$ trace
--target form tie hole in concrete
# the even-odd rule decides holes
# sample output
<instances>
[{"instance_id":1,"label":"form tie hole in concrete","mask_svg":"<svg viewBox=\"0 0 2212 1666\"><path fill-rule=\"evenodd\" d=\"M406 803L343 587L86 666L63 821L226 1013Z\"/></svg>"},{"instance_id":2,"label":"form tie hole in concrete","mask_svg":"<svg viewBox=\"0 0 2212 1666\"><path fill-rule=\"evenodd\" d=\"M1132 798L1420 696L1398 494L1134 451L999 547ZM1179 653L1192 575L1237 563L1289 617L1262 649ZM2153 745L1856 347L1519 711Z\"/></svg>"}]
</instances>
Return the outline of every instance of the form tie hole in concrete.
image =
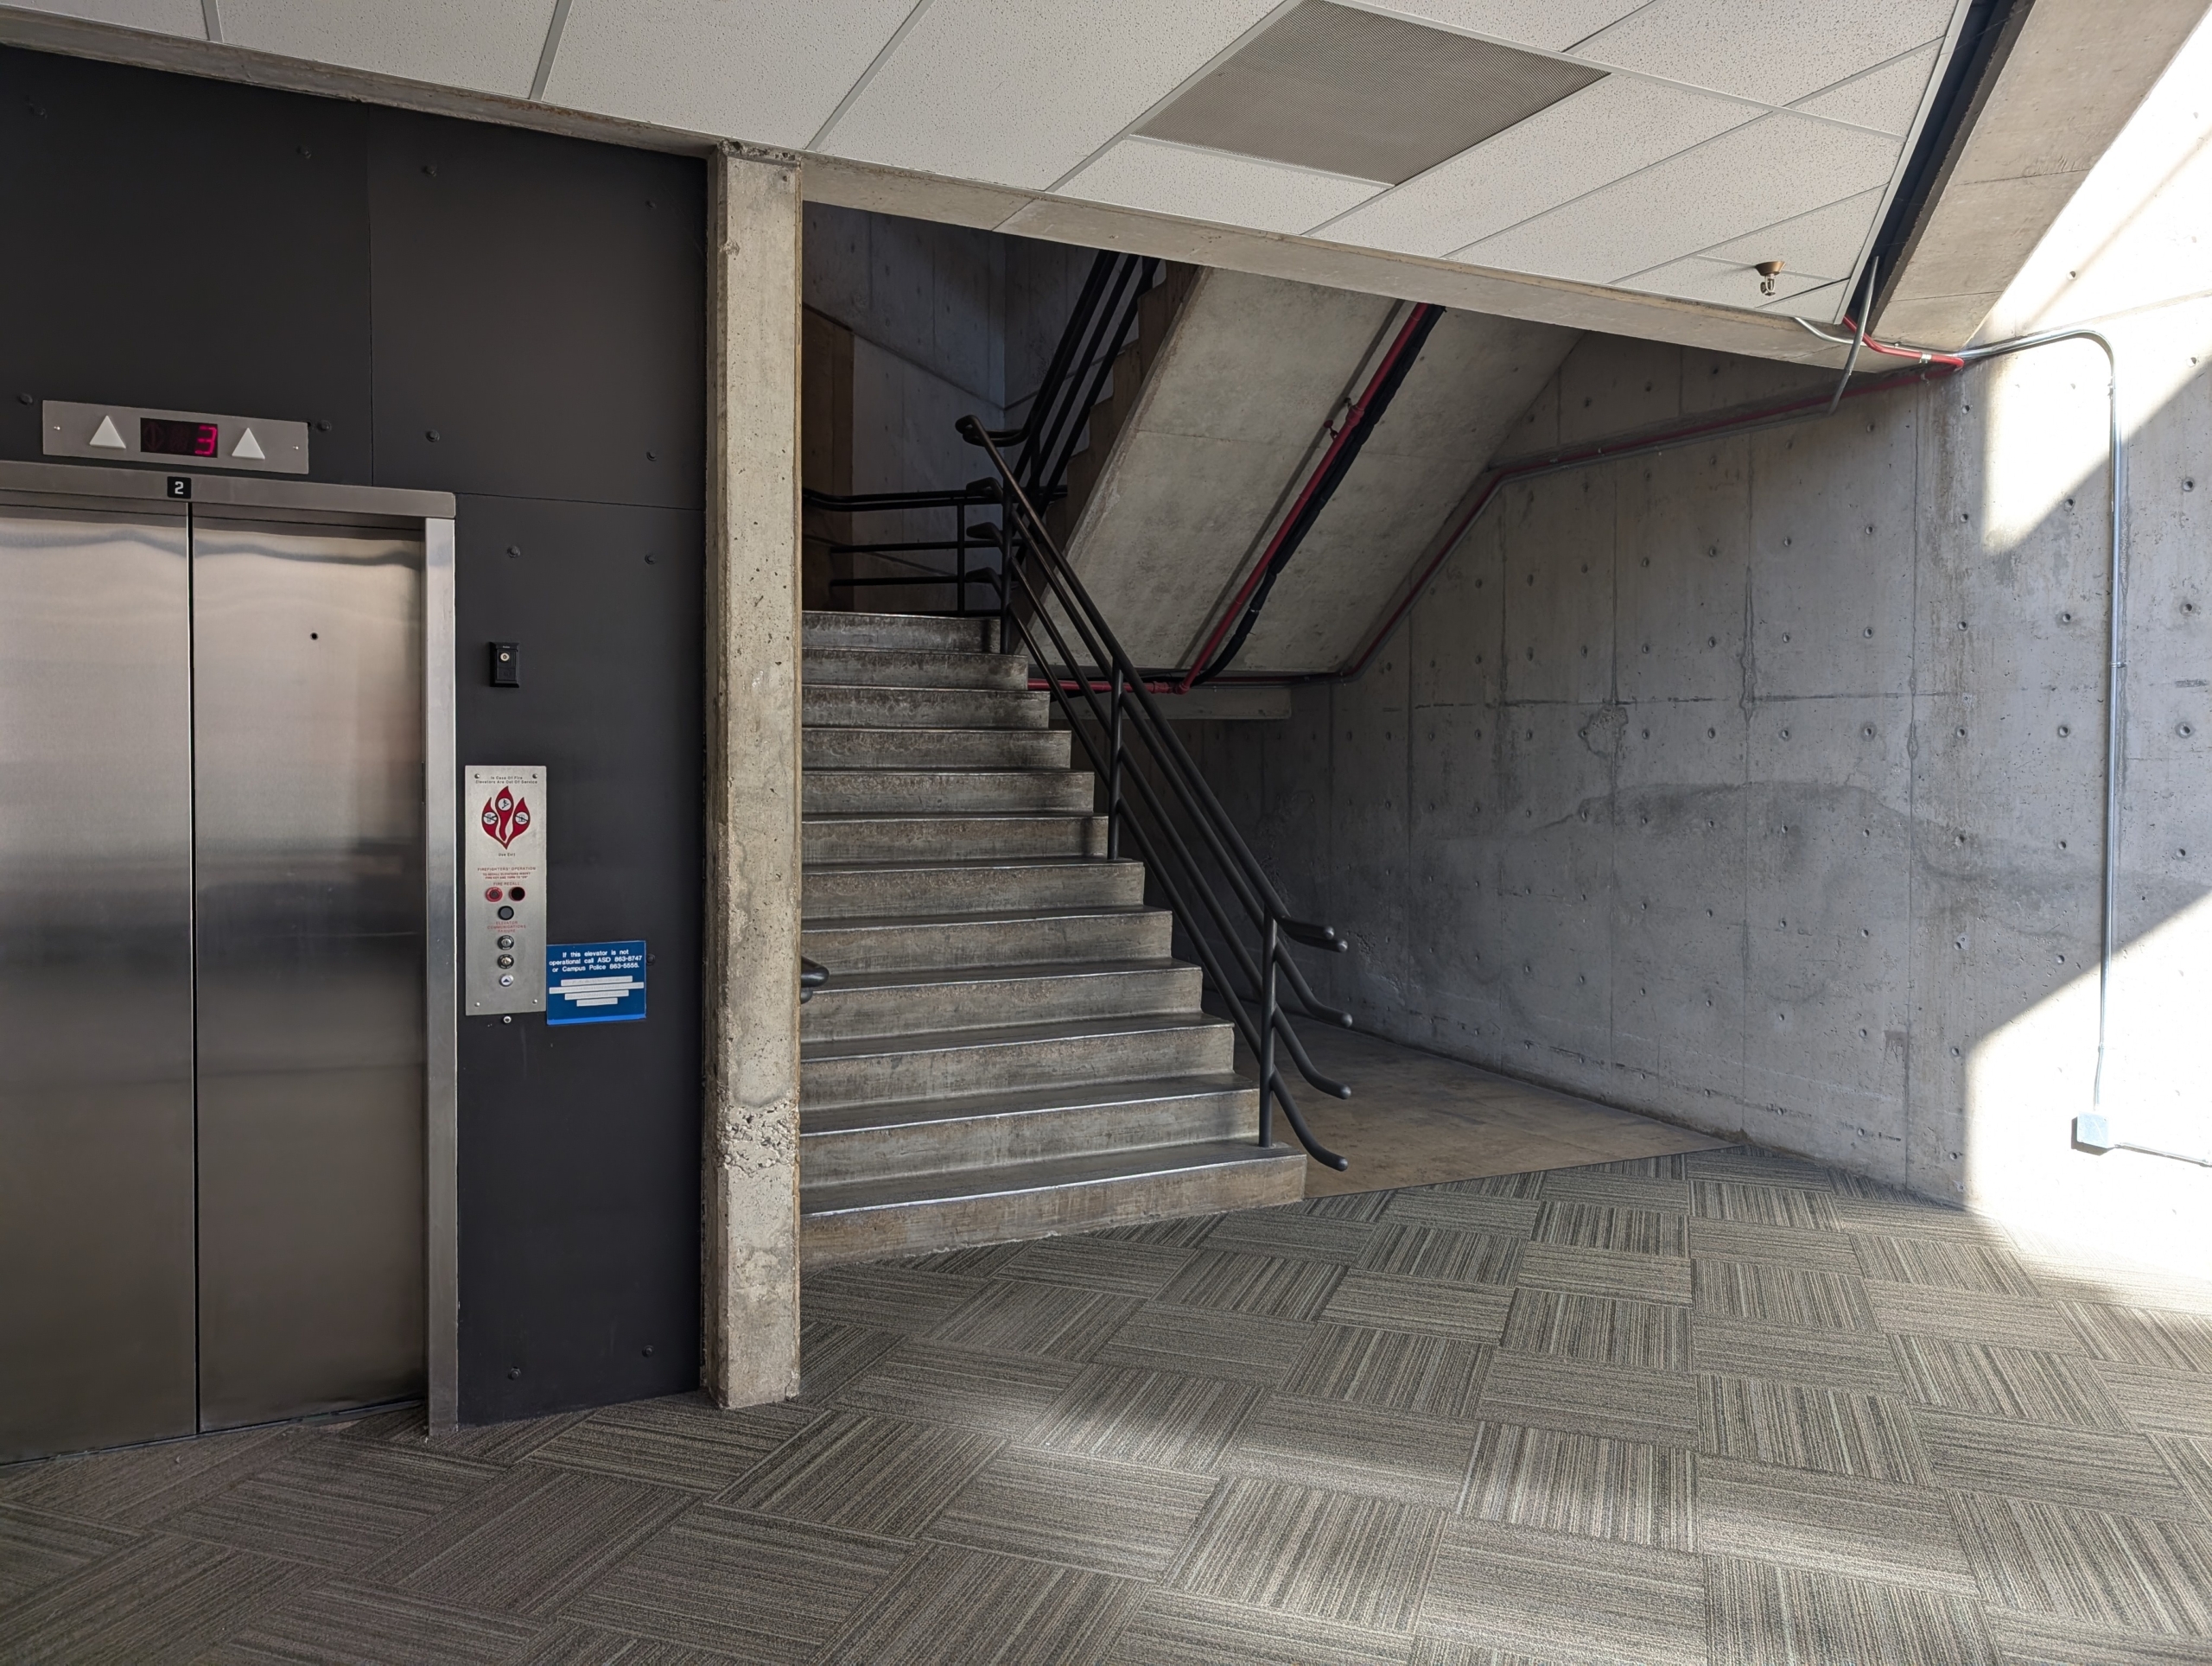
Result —
<instances>
[{"instance_id":1,"label":"form tie hole in concrete","mask_svg":"<svg viewBox=\"0 0 2212 1666\"><path fill-rule=\"evenodd\" d=\"M2062 623L2070 623L2074 621L2075 614L2070 611L2064 611L2060 616Z\"/></svg>"},{"instance_id":2,"label":"form tie hole in concrete","mask_svg":"<svg viewBox=\"0 0 2212 1666\"><path fill-rule=\"evenodd\" d=\"M1783 633L1782 639L1783 642L1786 644L1792 640L1790 633Z\"/></svg>"},{"instance_id":3,"label":"form tie hole in concrete","mask_svg":"<svg viewBox=\"0 0 2212 1666\"><path fill-rule=\"evenodd\" d=\"M1793 539L1789 537L1785 537L1783 541L1784 547L1790 547L1793 543Z\"/></svg>"},{"instance_id":4,"label":"form tie hole in concrete","mask_svg":"<svg viewBox=\"0 0 2212 1666\"><path fill-rule=\"evenodd\" d=\"M1963 846L1967 841L1964 834L1960 834L1955 836L1955 842L1958 844Z\"/></svg>"},{"instance_id":5,"label":"form tie hole in concrete","mask_svg":"<svg viewBox=\"0 0 2212 1666\"><path fill-rule=\"evenodd\" d=\"M1962 936L1955 940L1955 947L1963 952L1967 947L1967 938Z\"/></svg>"},{"instance_id":6,"label":"form tie hole in concrete","mask_svg":"<svg viewBox=\"0 0 2212 1666\"><path fill-rule=\"evenodd\" d=\"M1717 637L1708 637L1708 647L1717 647Z\"/></svg>"},{"instance_id":7,"label":"form tie hole in concrete","mask_svg":"<svg viewBox=\"0 0 2212 1666\"><path fill-rule=\"evenodd\" d=\"M1786 741L1790 738L1790 731L1786 728L1780 730L1780 739Z\"/></svg>"},{"instance_id":8,"label":"form tie hole in concrete","mask_svg":"<svg viewBox=\"0 0 2212 1666\"><path fill-rule=\"evenodd\" d=\"M2057 727L2056 733L2060 739L2068 738L2070 734L2070 726L2063 724Z\"/></svg>"},{"instance_id":9,"label":"form tie hole in concrete","mask_svg":"<svg viewBox=\"0 0 2212 1666\"><path fill-rule=\"evenodd\" d=\"M1872 739L1875 737L1876 731L1872 725L1866 725L1863 729L1864 738Z\"/></svg>"},{"instance_id":10,"label":"form tie hole in concrete","mask_svg":"<svg viewBox=\"0 0 2212 1666\"><path fill-rule=\"evenodd\" d=\"M1866 526L1864 530L1866 536L1872 536L1875 531L1875 527L1870 524Z\"/></svg>"},{"instance_id":11,"label":"form tie hole in concrete","mask_svg":"<svg viewBox=\"0 0 2212 1666\"><path fill-rule=\"evenodd\" d=\"M2066 957L2063 953L2059 953L2056 957L2057 963L2063 964L2066 962Z\"/></svg>"},{"instance_id":12,"label":"form tie hole in concrete","mask_svg":"<svg viewBox=\"0 0 2212 1666\"><path fill-rule=\"evenodd\" d=\"M2192 602L2183 602L2182 610L2184 614L2193 614L2196 611L2196 605Z\"/></svg>"},{"instance_id":13,"label":"form tie hole in concrete","mask_svg":"<svg viewBox=\"0 0 2212 1666\"><path fill-rule=\"evenodd\" d=\"M1641 652L1648 656L1650 652L1650 645L1647 643L1641 645Z\"/></svg>"},{"instance_id":14,"label":"form tie hole in concrete","mask_svg":"<svg viewBox=\"0 0 2212 1666\"><path fill-rule=\"evenodd\" d=\"M1709 727L1707 733L1708 739L1713 739L1717 738L1717 729Z\"/></svg>"},{"instance_id":15,"label":"form tie hole in concrete","mask_svg":"<svg viewBox=\"0 0 2212 1666\"><path fill-rule=\"evenodd\" d=\"M1869 639L1872 638L1875 633L1872 627L1864 627L1863 635Z\"/></svg>"},{"instance_id":16,"label":"form tie hole in concrete","mask_svg":"<svg viewBox=\"0 0 2212 1666\"><path fill-rule=\"evenodd\" d=\"M1719 552L1718 545L1708 546L1707 554L1709 557L1717 557Z\"/></svg>"},{"instance_id":17,"label":"form tie hole in concrete","mask_svg":"<svg viewBox=\"0 0 2212 1666\"><path fill-rule=\"evenodd\" d=\"M2185 722L2178 726L2178 734L2183 738L2188 738L2193 735L2193 727Z\"/></svg>"},{"instance_id":18,"label":"form tie hole in concrete","mask_svg":"<svg viewBox=\"0 0 2212 1666\"><path fill-rule=\"evenodd\" d=\"M2196 483L2193 479L2184 479L2183 485L2183 492L2194 492Z\"/></svg>"},{"instance_id":19,"label":"form tie hole in concrete","mask_svg":"<svg viewBox=\"0 0 2212 1666\"><path fill-rule=\"evenodd\" d=\"M2069 509L2075 507L2075 499L2069 496L2064 499L2064 506Z\"/></svg>"},{"instance_id":20,"label":"form tie hole in concrete","mask_svg":"<svg viewBox=\"0 0 2212 1666\"><path fill-rule=\"evenodd\" d=\"M2058 848L2063 851L2069 849L2068 841L2063 839L2058 842Z\"/></svg>"},{"instance_id":21,"label":"form tie hole in concrete","mask_svg":"<svg viewBox=\"0 0 2212 1666\"><path fill-rule=\"evenodd\" d=\"M1963 727L1959 727L1955 732L1959 738L1965 738L1967 733L1967 729Z\"/></svg>"},{"instance_id":22,"label":"form tie hole in concrete","mask_svg":"<svg viewBox=\"0 0 2212 1666\"><path fill-rule=\"evenodd\" d=\"M1647 728L1641 730L1641 738L1647 740L1649 738L1650 731Z\"/></svg>"},{"instance_id":23,"label":"form tie hole in concrete","mask_svg":"<svg viewBox=\"0 0 2212 1666\"><path fill-rule=\"evenodd\" d=\"M1949 1049L1950 1056L1956 1058L1961 1057L1961 1049L1955 1046Z\"/></svg>"},{"instance_id":24,"label":"form tie hole in concrete","mask_svg":"<svg viewBox=\"0 0 2212 1666\"><path fill-rule=\"evenodd\" d=\"M1957 622L1957 628L1961 631L1966 631L1968 627L1967 621L1961 620Z\"/></svg>"}]
</instances>

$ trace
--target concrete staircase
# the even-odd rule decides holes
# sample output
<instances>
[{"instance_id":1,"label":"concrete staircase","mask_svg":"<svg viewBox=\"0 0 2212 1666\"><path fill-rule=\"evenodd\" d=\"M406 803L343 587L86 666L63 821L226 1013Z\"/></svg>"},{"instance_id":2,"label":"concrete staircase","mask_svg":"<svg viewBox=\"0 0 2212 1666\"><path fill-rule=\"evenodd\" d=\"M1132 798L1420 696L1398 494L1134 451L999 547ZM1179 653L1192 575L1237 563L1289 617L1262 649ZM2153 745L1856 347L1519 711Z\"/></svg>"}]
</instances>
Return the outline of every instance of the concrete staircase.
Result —
<instances>
[{"instance_id":1,"label":"concrete staircase","mask_svg":"<svg viewBox=\"0 0 2212 1666\"><path fill-rule=\"evenodd\" d=\"M1026 659L988 651L993 625L972 620L809 612L804 626L804 953L830 970L830 982L802 1009L801 1252L806 1265L883 1257L1294 1199L1302 1194L1304 1156L1292 1148L1256 1146L1256 1090L1232 1071L1233 1028L1200 1009L1200 971L1171 957L1172 916L1144 906L1141 864L1107 859L1091 771L1071 767L1072 736L1049 726L1049 695L1029 690Z\"/></svg>"}]
</instances>

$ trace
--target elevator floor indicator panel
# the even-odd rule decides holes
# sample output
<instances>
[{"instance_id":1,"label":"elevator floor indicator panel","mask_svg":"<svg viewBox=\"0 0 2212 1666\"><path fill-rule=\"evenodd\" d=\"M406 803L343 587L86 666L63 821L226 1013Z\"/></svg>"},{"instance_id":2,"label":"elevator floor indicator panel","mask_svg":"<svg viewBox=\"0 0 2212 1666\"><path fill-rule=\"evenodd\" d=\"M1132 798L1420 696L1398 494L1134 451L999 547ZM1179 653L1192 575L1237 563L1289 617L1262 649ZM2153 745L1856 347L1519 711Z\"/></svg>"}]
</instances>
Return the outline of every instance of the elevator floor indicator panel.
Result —
<instances>
[{"instance_id":1,"label":"elevator floor indicator panel","mask_svg":"<svg viewBox=\"0 0 2212 1666\"><path fill-rule=\"evenodd\" d=\"M642 940L550 945L547 952L548 1025L559 1025L639 1021L646 1017L646 943Z\"/></svg>"},{"instance_id":2,"label":"elevator floor indicator panel","mask_svg":"<svg viewBox=\"0 0 2212 1666\"><path fill-rule=\"evenodd\" d=\"M466 1010L477 1014L508 1014L546 1011L546 770L541 766L469 766L464 772L464 944Z\"/></svg>"}]
</instances>

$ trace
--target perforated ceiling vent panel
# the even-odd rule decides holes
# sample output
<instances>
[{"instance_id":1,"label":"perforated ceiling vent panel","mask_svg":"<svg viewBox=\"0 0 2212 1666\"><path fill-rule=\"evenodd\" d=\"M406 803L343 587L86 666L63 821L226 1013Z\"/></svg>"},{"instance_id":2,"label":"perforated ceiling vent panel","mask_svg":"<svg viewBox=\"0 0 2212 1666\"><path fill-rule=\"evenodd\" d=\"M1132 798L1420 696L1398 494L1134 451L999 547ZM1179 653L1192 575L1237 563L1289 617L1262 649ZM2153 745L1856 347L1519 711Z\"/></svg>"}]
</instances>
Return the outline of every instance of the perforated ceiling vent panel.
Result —
<instances>
[{"instance_id":1,"label":"perforated ceiling vent panel","mask_svg":"<svg viewBox=\"0 0 2212 1666\"><path fill-rule=\"evenodd\" d=\"M1307 0L1141 127L1145 136L1396 185L1602 78L1598 70L1319 0Z\"/></svg>"}]
</instances>

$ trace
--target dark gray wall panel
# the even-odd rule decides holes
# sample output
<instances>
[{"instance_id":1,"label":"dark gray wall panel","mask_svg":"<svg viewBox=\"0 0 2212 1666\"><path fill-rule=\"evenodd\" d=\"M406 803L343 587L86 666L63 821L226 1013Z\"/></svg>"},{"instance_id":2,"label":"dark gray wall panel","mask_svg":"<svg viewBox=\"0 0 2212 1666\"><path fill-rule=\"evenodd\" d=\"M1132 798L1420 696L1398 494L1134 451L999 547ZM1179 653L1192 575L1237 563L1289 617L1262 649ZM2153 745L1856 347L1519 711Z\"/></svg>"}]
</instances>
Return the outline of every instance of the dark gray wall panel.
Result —
<instances>
[{"instance_id":1,"label":"dark gray wall panel","mask_svg":"<svg viewBox=\"0 0 2212 1666\"><path fill-rule=\"evenodd\" d=\"M700 507L703 492L704 172L697 161L382 110L373 114L369 173L377 311L377 466L380 482L505 495Z\"/></svg>"}]
</instances>

